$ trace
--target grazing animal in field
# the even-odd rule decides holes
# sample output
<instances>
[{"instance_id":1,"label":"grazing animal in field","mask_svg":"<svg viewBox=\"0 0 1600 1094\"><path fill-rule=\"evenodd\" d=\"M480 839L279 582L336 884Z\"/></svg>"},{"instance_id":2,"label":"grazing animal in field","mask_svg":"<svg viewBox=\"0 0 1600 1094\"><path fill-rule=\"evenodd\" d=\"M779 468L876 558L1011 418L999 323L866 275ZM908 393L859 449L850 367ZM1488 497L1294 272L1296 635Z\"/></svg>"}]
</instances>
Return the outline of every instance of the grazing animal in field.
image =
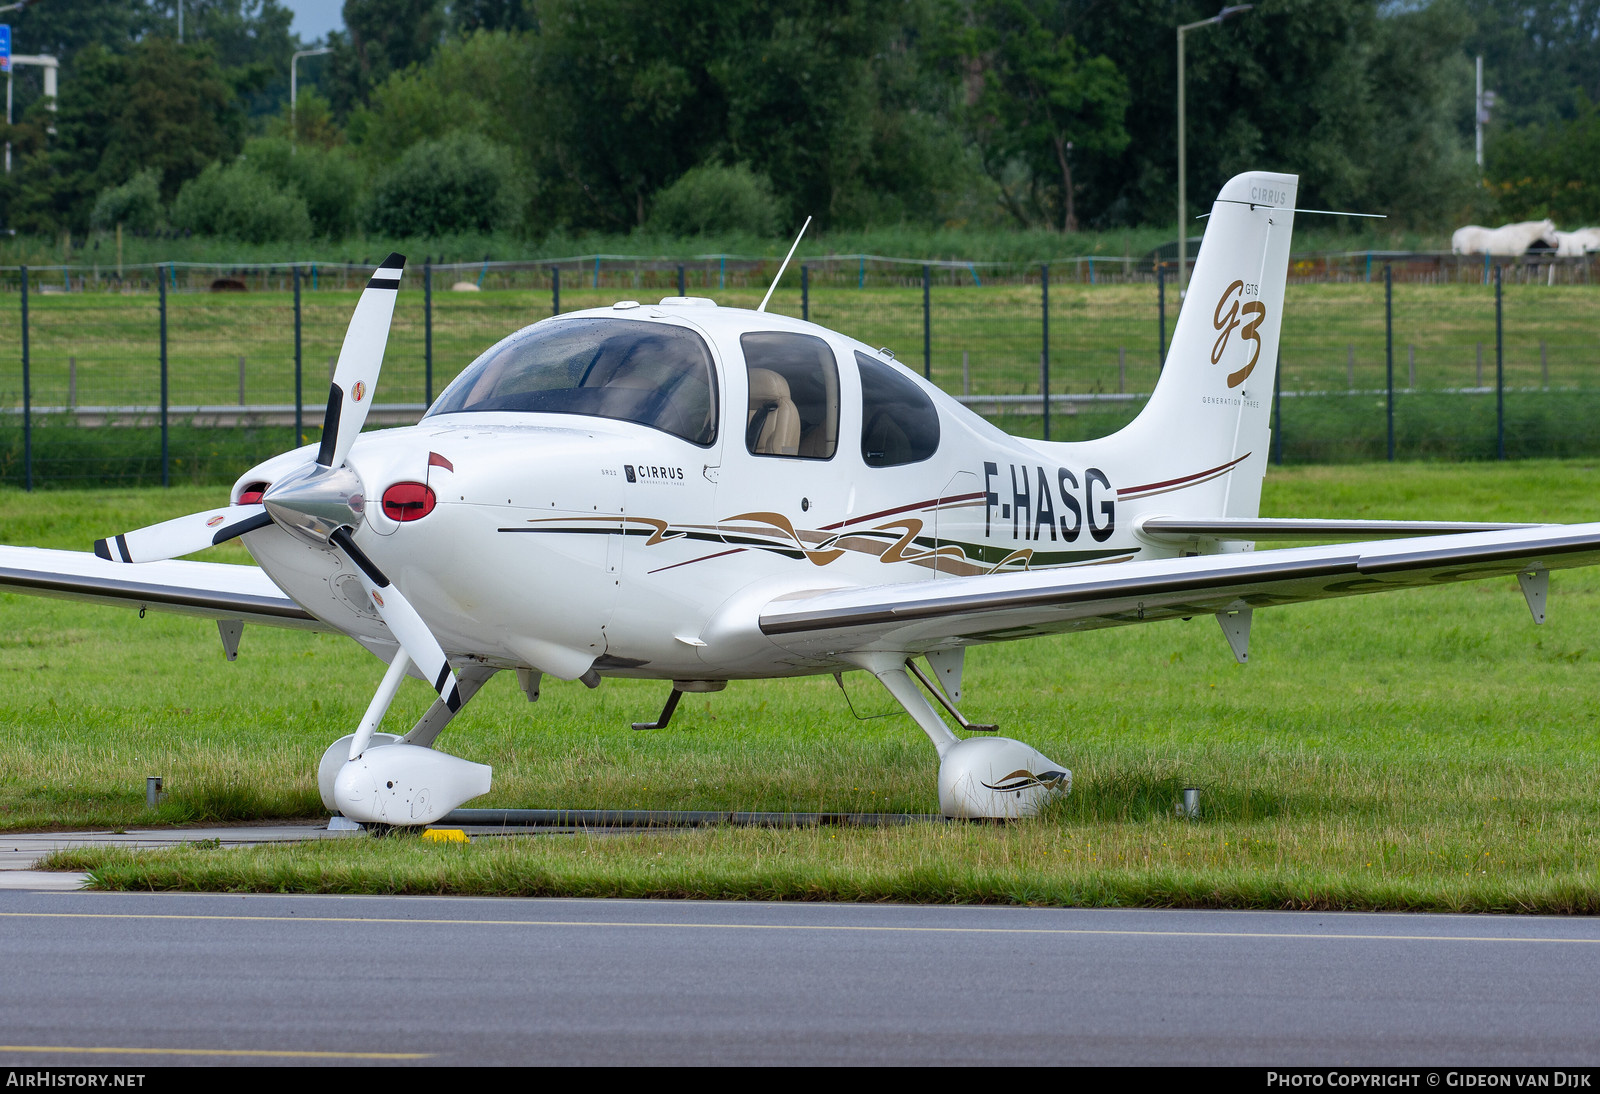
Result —
<instances>
[{"instance_id":1,"label":"grazing animal in field","mask_svg":"<svg viewBox=\"0 0 1600 1094\"><path fill-rule=\"evenodd\" d=\"M1509 224L1493 229L1472 225L1457 230L1452 237L1452 252L1458 254L1485 254L1497 256L1520 256L1526 253L1538 242L1554 243L1557 232L1554 222L1547 220Z\"/></svg>"},{"instance_id":2,"label":"grazing animal in field","mask_svg":"<svg viewBox=\"0 0 1600 1094\"><path fill-rule=\"evenodd\" d=\"M1600 228L1587 227L1568 232L1556 232L1555 237L1557 255L1561 257L1577 257L1589 253L1600 251Z\"/></svg>"},{"instance_id":3,"label":"grazing animal in field","mask_svg":"<svg viewBox=\"0 0 1600 1094\"><path fill-rule=\"evenodd\" d=\"M1452 236L1451 250L1453 254L1475 254L1484 252L1483 239L1489 233L1490 229L1476 225L1470 225L1457 229Z\"/></svg>"}]
</instances>

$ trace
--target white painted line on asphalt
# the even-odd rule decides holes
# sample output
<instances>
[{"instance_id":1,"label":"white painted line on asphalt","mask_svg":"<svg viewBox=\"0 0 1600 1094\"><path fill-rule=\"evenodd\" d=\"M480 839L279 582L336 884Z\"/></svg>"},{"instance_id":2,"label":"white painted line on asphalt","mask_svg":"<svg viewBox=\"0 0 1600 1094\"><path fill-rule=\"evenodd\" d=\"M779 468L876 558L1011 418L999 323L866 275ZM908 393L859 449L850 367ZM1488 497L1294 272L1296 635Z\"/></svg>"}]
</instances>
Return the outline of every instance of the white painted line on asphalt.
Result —
<instances>
[{"instance_id":1,"label":"white painted line on asphalt","mask_svg":"<svg viewBox=\"0 0 1600 1094\"><path fill-rule=\"evenodd\" d=\"M1524 937L1459 935L1205 931L1078 928L769 924L638 921L526 920L425 918L126 913L0 912L0 918L165 920L186 921L317 923L502 927L648 928L668 930L723 930L998 935L1083 936L1157 938L1199 938L1310 941L1495 943L1600 945L1600 937Z\"/></svg>"}]
</instances>

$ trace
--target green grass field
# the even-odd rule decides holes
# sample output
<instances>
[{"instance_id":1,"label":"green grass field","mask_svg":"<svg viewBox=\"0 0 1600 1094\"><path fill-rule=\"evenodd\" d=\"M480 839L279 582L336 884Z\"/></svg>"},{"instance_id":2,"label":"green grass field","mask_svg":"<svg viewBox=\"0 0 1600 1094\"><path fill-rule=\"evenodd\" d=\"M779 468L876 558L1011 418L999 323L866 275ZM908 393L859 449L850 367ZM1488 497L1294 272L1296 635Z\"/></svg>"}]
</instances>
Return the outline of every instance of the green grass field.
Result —
<instances>
[{"instance_id":1,"label":"green grass field","mask_svg":"<svg viewBox=\"0 0 1600 1094\"><path fill-rule=\"evenodd\" d=\"M1249 666L1237 666L1209 618L977 648L969 655L966 708L1075 770L1074 794L1050 817L1013 826L940 825L887 830L697 831L483 841L461 849L401 839L243 853L193 848L161 854L69 853L56 866L94 869L103 885L310 891L406 891L1226 906L1599 912L1600 574L1573 570L1553 577L1549 623L1536 628L1511 580L1318 603L1257 613ZM238 663L226 664L210 622L4 595L0 667L0 828L142 825L145 776L162 774L172 794L156 820L167 822L303 816L320 812L311 772L326 744L356 724L382 667L348 640L247 627ZM441 748L495 766L495 791L474 806L936 812L934 753L906 716L856 722L830 679L745 684L683 703L670 730L636 734L626 723L657 711L664 688L646 683L554 684L530 707L508 678L497 678L441 738ZM1274 469L1266 483L1263 514L1575 521L1600 519L1600 477L1592 463ZM0 542L82 548L98 535L211 505L211 490L0 493ZM1184 785L1203 787L1206 815L1199 824L1176 821L1172 805ZM424 685L408 680L390 718L408 723L429 701ZM243 561L237 545L208 556Z\"/></svg>"}]
</instances>

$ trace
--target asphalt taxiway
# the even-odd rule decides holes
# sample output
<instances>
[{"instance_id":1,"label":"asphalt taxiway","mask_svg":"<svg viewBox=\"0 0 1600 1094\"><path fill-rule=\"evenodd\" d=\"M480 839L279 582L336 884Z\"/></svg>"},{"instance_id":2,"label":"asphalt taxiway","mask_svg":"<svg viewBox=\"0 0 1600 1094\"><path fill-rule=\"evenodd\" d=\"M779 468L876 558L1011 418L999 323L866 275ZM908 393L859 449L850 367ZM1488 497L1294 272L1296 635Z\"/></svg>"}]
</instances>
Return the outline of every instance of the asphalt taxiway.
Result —
<instances>
[{"instance_id":1,"label":"asphalt taxiway","mask_svg":"<svg viewBox=\"0 0 1600 1094\"><path fill-rule=\"evenodd\" d=\"M1600 921L1580 918L601 900L102 893L75 891L82 876L0 869L0 930L5 958L0 999L0 1065L128 1067L180 1064L925 1064L1594 1065L1600 1062ZM91 842L272 841L315 835L296 827L107 833ZM26 866L41 848L86 841L87 833L0 837L0 865Z\"/></svg>"}]
</instances>

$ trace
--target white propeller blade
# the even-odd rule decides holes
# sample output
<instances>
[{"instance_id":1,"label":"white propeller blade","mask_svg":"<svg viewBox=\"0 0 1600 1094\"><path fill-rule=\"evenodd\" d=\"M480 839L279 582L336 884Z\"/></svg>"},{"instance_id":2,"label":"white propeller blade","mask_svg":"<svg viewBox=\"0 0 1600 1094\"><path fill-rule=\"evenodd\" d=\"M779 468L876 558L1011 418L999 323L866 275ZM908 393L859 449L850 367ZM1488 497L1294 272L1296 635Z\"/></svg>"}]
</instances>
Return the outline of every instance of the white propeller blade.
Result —
<instances>
[{"instance_id":1,"label":"white propeller blade","mask_svg":"<svg viewBox=\"0 0 1600 1094\"><path fill-rule=\"evenodd\" d=\"M97 541L94 550L100 558L121 563L137 563L164 560L190 554L273 523L261 504L228 506L185 516Z\"/></svg>"},{"instance_id":2,"label":"white propeller blade","mask_svg":"<svg viewBox=\"0 0 1600 1094\"><path fill-rule=\"evenodd\" d=\"M348 530L341 528L332 533L329 541L341 549L355 564L365 590L404 652L430 682L441 699L452 712L460 708L461 700L457 679L439 644L420 615L370 558L356 546Z\"/></svg>"},{"instance_id":3,"label":"white propeller blade","mask_svg":"<svg viewBox=\"0 0 1600 1094\"><path fill-rule=\"evenodd\" d=\"M391 253L374 272L359 300L351 319L332 380L317 463L332 467L343 464L352 444L362 428L373 398L380 372L405 259L400 253Z\"/></svg>"}]
</instances>

